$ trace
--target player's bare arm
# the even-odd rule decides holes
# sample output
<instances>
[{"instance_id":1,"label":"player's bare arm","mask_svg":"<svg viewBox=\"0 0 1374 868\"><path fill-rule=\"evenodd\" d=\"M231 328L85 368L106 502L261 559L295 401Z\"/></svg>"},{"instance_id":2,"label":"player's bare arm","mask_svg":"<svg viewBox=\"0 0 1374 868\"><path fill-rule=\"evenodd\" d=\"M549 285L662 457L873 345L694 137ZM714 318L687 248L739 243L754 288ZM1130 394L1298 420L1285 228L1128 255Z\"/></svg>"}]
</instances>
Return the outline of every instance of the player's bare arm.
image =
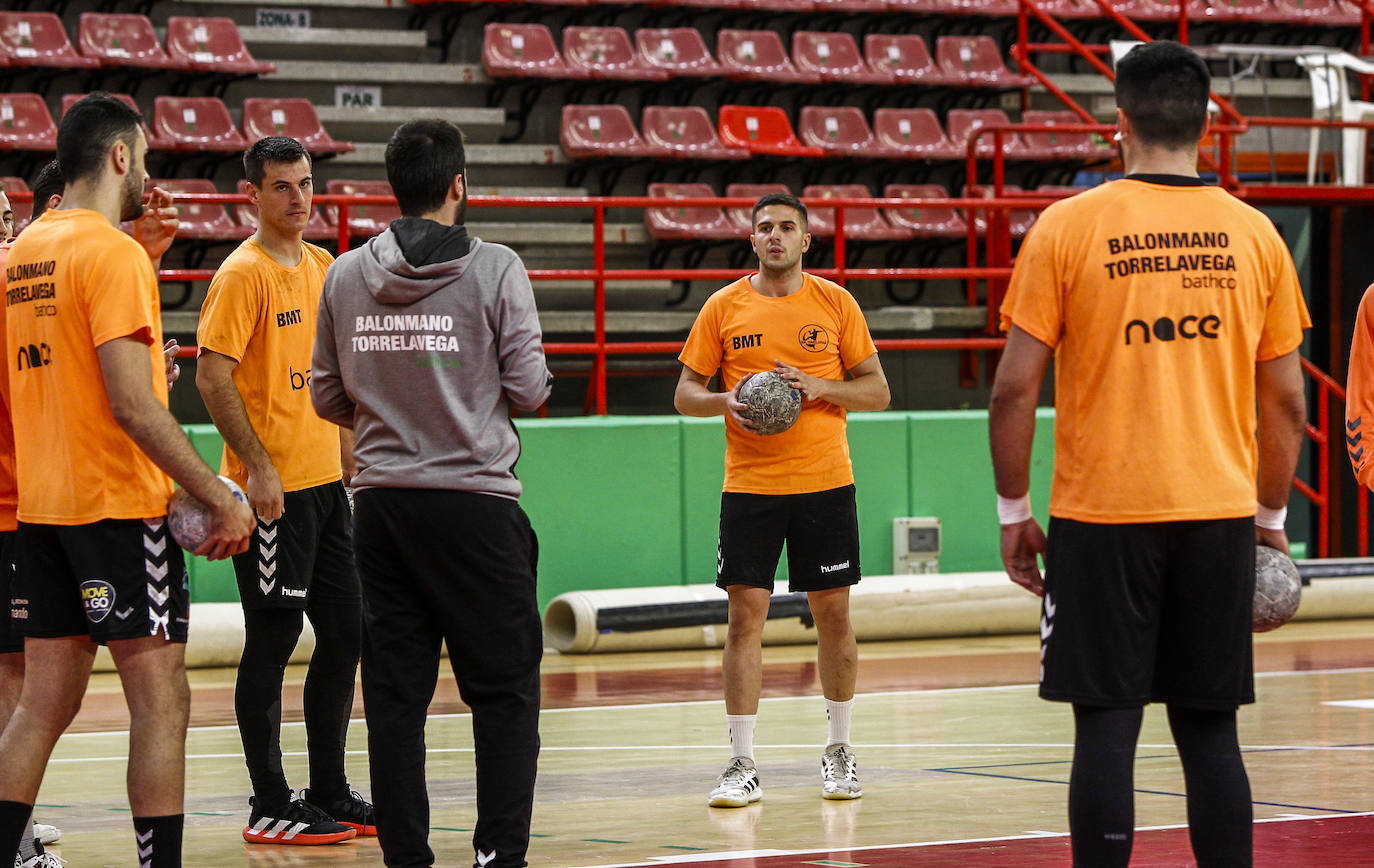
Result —
<instances>
[{"instance_id":1,"label":"player's bare arm","mask_svg":"<svg viewBox=\"0 0 1374 868\"><path fill-rule=\"evenodd\" d=\"M709 378L684 365L674 396L674 407L684 415L702 417L724 415L746 431L755 432L756 429L751 420L740 414L748 406L739 400L739 389L750 377L743 377L729 392L714 392L708 387Z\"/></svg>"},{"instance_id":2,"label":"player's bare arm","mask_svg":"<svg viewBox=\"0 0 1374 868\"><path fill-rule=\"evenodd\" d=\"M887 409L891 401L890 390L877 353L876 352L849 370L850 378L845 380L832 380L814 377L775 359L775 371L803 394L804 399L809 401L824 400L848 410L857 411L875 411Z\"/></svg>"},{"instance_id":3,"label":"player's bare arm","mask_svg":"<svg viewBox=\"0 0 1374 868\"><path fill-rule=\"evenodd\" d=\"M1029 492L1029 469L1035 425L1035 412L1042 381L1053 353L1049 347L1013 324L998 368L989 406L989 434L997 494L1006 498L1021 498ZM1043 579L1037 558L1046 548L1045 536L1038 522L1031 518L1018 523L1001 526L1001 550L1004 566L1012 581L1038 595L1043 595Z\"/></svg>"},{"instance_id":4,"label":"player's bare arm","mask_svg":"<svg viewBox=\"0 0 1374 868\"><path fill-rule=\"evenodd\" d=\"M254 525L252 515L247 506L234 498L212 470L200 458L175 419L150 388L152 365L146 344L131 335L106 342L96 349L113 418L123 430L155 464L192 495L210 507L212 518L211 531L204 546L193 553L213 559L225 558L246 550Z\"/></svg>"},{"instance_id":5,"label":"player's bare arm","mask_svg":"<svg viewBox=\"0 0 1374 868\"><path fill-rule=\"evenodd\" d=\"M1298 351L1294 350L1286 355L1256 364L1256 386L1258 421L1258 504L1271 509L1280 509L1286 506L1305 430L1306 412L1303 376ZM1288 541L1285 531L1263 528L1256 525L1256 541L1288 554Z\"/></svg>"},{"instance_id":6,"label":"player's bare arm","mask_svg":"<svg viewBox=\"0 0 1374 868\"><path fill-rule=\"evenodd\" d=\"M169 193L159 187L154 187L143 213L133 224L133 236L146 251L155 270L159 267L161 258L173 241L179 225L178 212Z\"/></svg>"},{"instance_id":7,"label":"player's bare arm","mask_svg":"<svg viewBox=\"0 0 1374 868\"><path fill-rule=\"evenodd\" d=\"M198 359L196 382L213 422L234 454L242 461L248 472L245 493L254 511L265 521L274 521L282 516L284 509L284 488L279 474L250 421L241 395L233 379L233 372L238 363L230 357L205 349Z\"/></svg>"}]
</instances>

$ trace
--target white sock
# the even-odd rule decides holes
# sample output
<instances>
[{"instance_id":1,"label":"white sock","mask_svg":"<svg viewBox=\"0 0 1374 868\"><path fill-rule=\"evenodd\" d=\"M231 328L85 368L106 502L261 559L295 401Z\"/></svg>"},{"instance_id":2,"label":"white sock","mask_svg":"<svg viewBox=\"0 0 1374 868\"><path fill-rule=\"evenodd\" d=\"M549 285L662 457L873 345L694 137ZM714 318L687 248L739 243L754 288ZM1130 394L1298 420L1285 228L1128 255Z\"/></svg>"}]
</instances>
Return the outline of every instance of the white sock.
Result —
<instances>
[{"instance_id":1,"label":"white sock","mask_svg":"<svg viewBox=\"0 0 1374 868\"><path fill-rule=\"evenodd\" d=\"M744 757L754 760L753 743L757 714L749 715L736 715L726 714L731 746L732 757Z\"/></svg>"},{"instance_id":2,"label":"white sock","mask_svg":"<svg viewBox=\"0 0 1374 868\"><path fill-rule=\"evenodd\" d=\"M852 699L843 702L825 699L828 722L828 737L827 746L838 744L850 744L850 724L854 700Z\"/></svg>"}]
</instances>

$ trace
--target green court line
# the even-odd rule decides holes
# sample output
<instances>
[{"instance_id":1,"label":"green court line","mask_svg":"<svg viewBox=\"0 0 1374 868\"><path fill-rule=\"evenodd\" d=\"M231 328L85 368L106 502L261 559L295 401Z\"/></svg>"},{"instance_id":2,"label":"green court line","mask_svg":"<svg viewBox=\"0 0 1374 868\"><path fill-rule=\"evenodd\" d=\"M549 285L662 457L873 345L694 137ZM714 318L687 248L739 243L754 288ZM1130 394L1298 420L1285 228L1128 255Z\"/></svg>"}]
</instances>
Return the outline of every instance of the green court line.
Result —
<instances>
[{"instance_id":1,"label":"green court line","mask_svg":"<svg viewBox=\"0 0 1374 868\"><path fill-rule=\"evenodd\" d=\"M56 808L63 809L72 807L71 805L63 804L35 804L35 808Z\"/></svg>"},{"instance_id":2,"label":"green court line","mask_svg":"<svg viewBox=\"0 0 1374 868\"><path fill-rule=\"evenodd\" d=\"M474 831L473 829L448 827L431 827L431 830L442 831L465 832L470 832Z\"/></svg>"},{"instance_id":3,"label":"green court line","mask_svg":"<svg viewBox=\"0 0 1374 868\"><path fill-rule=\"evenodd\" d=\"M234 816L235 812L186 812L190 815L199 816Z\"/></svg>"},{"instance_id":4,"label":"green court line","mask_svg":"<svg viewBox=\"0 0 1374 868\"><path fill-rule=\"evenodd\" d=\"M705 848L692 847L677 845L663 845L662 849L669 849L694 852L704 852Z\"/></svg>"},{"instance_id":5,"label":"green court line","mask_svg":"<svg viewBox=\"0 0 1374 868\"><path fill-rule=\"evenodd\" d=\"M628 844L628 841L608 839L581 839L585 842L615 844Z\"/></svg>"},{"instance_id":6,"label":"green court line","mask_svg":"<svg viewBox=\"0 0 1374 868\"><path fill-rule=\"evenodd\" d=\"M125 807L114 807L106 809L115 812L122 812L131 813L131 808Z\"/></svg>"}]
</instances>

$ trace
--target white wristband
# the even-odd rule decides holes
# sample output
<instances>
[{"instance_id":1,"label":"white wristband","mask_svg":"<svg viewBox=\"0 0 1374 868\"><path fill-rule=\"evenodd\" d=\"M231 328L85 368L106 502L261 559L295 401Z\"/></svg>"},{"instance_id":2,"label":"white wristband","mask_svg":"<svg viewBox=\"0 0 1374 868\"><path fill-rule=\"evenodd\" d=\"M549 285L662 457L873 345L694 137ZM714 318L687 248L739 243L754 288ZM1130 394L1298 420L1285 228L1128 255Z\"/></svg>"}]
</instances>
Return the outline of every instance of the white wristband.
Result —
<instances>
[{"instance_id":1,"label":"white wristband","mask_svg":"<svg viewBox=\"0 0 1374 868\"><path fill-rule=\"evenodd\" d=\"M1258 503L1255 519L1255 524L1259 527L1266 529L1279 531L1284 530L1287 511L1287 505L1275 510Z\"/></svg>"},{"instance_id":2,"label":"white wristband","mask_svg":"<svg viewBox=\"0 0 1374 868\"><path fill-rule=\"evenodd\" d=\"M1006 525L1018 524L1032 518L1032 513L1029 493L1018 498L1007 498L997 495L997 508L1000 525Z\"/></svg>"}]
</instances>

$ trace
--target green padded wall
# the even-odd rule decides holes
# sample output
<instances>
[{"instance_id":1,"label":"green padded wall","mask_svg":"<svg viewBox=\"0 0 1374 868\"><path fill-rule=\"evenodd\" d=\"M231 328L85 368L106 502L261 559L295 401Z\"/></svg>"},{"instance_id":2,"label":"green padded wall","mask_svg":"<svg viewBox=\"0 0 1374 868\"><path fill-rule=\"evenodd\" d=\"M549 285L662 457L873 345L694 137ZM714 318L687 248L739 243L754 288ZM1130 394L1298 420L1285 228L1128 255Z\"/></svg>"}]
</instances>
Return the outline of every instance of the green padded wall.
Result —
<instances>
[{"instance_id":1,"label":"green padded wall","mask_svg":"<svg viewBox=\"0 0 1374 868\"><path fill-rule=\"evenodd\" d=\"M187 563L191 600L198 602L237 602L239 598L231 560L211 561L187 554ZM202 424L183 426L192 444L200 456L211 467L217 470L220 466L223 442L215 426Z\"/></svg>"},{"instance_id":2,"label":"green padded wall","mask_svg":"<svg viewBox=\"0 0 1374 868\"><path fill-rule=\"evenodd\" d=\"M910 463L908 456L909 427L905 413L849 413L848 418L848 437L854 473L860 533L861 562L863 573L869 575L883 575L892 573L892 518L909 515Z\"/></svg>"},{"instance_id":3,"label":"green padded wall","mask_svg":"<svg viewBox=\"0 0 1374 868\"><path fill-rule=\"evenodd\" d=\"M710 583L715 581L720 502L724 478L724 422L721 418L707 419L682 417L681 422L683 481L681 500L684 549L682 555L682 584Z\"/></svg>"}]
</instances>

